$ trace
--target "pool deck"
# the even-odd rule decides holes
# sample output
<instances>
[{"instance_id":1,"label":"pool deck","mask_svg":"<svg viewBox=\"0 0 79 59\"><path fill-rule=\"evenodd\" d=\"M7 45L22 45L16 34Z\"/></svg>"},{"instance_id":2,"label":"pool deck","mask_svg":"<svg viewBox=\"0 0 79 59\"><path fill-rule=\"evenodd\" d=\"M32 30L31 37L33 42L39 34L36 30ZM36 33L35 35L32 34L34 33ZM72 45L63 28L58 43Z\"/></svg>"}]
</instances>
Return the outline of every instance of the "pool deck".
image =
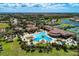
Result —
<instances>
[{"instance_id":1,"label":"pool deck","mask_svg":"<svg viewBox=\"0 0 79 59\"><path fill-rule=\"evenodd\" d=\"M53 41L57 39L56 38L50 37L47 32L48 31L42 31L44 32L40 32L32 34L34 37L34 39L33 39L35 42L36 44L36 41L41 42L39 41L45 40L45 42L55 42ZM42 38L43 34L45 36L46 37ZM38 40L37 41L37 39L38 39Z\"/></svg>"}]
</instances>

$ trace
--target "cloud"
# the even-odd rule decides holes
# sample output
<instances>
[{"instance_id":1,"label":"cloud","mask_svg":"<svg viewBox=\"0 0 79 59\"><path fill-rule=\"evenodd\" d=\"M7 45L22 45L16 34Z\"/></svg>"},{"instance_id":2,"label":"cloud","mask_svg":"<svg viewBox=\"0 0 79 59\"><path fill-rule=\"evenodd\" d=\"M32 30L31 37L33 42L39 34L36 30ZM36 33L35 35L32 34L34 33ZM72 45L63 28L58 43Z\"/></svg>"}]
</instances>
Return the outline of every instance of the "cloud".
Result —
<instances>
[{"instance_id":1,"label":"cloud","mask_svg":"<svg viewBox=\"0 0 79 59\"><path fill-rule=\"evenodd\" d=\"M45 3L44 5L44 3L40 5L44 8L63 8L67 5L66 4L58 3Z\"/></svg>"},{"instance_id":2,"label":"cloud","mask_svg":"<svg viewBox=\"0 0 79 59\"><path fill-rule=\"evenodd\" d=\"M27 7L35 7L48 8L61 8L65 7L66 4L58 3L27 3L27 5L26 3Z\"/></svg>"},{"instance_id":3,"label":"cloud","mask_svg":"<svg viewBox=\"0 0 79 59\"><path fill-rule=\"evenodd\" d=\"M79 3L69 3L70 7L79 7Z\"/></svg>"},{"instance_id":4,"label":"cloud","mask_svg":"<svg viewBox=\"0 0 79 59\"><path fill-rule=\"evenodd\" d=\"M31 7L29 8L33 7L37 7L40 8L38 7L45 8L56 8L54 9L59 8L63 9L61 8L71 7L79 7L79 3L69 3L68 2L69 6L67 6L67 3L0 3L0 7L5 7L3 8L7 7L5 8L11 8L24 7Z\"/></svg>"}]
</instances>

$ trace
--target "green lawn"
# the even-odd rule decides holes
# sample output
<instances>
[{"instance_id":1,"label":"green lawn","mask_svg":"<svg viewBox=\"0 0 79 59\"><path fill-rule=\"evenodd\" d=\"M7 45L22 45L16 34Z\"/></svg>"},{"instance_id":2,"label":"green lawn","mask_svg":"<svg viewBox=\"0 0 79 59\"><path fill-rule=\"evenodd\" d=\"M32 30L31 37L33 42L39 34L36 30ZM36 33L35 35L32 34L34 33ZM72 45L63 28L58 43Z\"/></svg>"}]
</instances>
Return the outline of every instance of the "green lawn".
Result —
<instances>
[{"instance_id":1,"label":"green lawn","mask_svg":"<svg viewBox=\"0 0 79 59\"><path fill-rule=\"evenodd\" d=\"M0 56L73 56L77 55L77 52L76 52L69 50L69 52L68 53L63 51L63 50L58 51L54 48L51 53L47 54L48 53L38 53L38 51L37 51L33 53L29 53L31 52L27 53L23 50L21 49L18 41L16 39L15 41L10 43L2 42L1 42L3 45L3 50L0 54Z\"/></svg>"},{"instance_id":2,"label":"green lawn","mask_svg":"<svg viewBox=\"0 0 79 59\"><path fill-rule=\"evenodd\" d=\"M9 24L5 23L0 23L0 28L5 28L10 27Z\"/></svg>"}]
</instances>

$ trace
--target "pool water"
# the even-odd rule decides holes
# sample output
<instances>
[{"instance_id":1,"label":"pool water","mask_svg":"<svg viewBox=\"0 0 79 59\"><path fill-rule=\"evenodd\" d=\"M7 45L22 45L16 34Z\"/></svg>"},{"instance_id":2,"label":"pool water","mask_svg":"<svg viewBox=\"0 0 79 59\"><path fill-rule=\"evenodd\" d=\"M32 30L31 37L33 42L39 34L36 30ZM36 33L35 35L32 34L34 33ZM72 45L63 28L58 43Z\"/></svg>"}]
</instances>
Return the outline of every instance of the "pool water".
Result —
<instances>
[{"instance_id":1,"label":"pool water","mask_svg":"<svg viewBox=\"0 0 79 59\"><path fill-rule=\"evenodd\" d=\"M47 33L43 31L44 32L35 33L37 34L31 34L34 36L33 41L37 41L38 42L42 40L45 40L49 42L53 40L55 38L51 38L51 37L47 35Z\"/></svg>"}]
</instances>

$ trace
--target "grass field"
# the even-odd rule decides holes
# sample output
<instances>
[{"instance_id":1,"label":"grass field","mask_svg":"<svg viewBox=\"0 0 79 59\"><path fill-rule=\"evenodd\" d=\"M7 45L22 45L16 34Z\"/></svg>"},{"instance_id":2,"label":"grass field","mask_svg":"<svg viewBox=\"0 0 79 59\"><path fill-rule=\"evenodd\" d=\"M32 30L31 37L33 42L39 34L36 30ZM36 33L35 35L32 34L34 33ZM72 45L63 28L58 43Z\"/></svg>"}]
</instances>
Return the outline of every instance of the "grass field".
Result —
<instances>
[{"instance_id":1,"label":"grass field","mask_svg":"<svg viewBox=\"0 0 79 59\"><path fill-rule=\"evenodd\" d=\"M9 24L5 23L0 23L0 28L5 28L10 27Z\"/></svg>"},{"instance_id":2,"label":"grass field","mask_svg":"<svg viewBox=\"0 0 79 59\"><path fill-rule=\"evenodd\" d=\"M0 54L0 56L73 56L77 55L77 52L69 50L69 52L68 53L63 51L64 50L57 51L55 48L51 51L53 52L48 53L50 54L44 53L40 53L37 51L33 52L35 53L28 52L30 53L25 53L27 52L21 49L18 41L16 39L15 41L10 43L2 42L1 42L3 46L3 50Z\"/></svg>"}]
</instances>

